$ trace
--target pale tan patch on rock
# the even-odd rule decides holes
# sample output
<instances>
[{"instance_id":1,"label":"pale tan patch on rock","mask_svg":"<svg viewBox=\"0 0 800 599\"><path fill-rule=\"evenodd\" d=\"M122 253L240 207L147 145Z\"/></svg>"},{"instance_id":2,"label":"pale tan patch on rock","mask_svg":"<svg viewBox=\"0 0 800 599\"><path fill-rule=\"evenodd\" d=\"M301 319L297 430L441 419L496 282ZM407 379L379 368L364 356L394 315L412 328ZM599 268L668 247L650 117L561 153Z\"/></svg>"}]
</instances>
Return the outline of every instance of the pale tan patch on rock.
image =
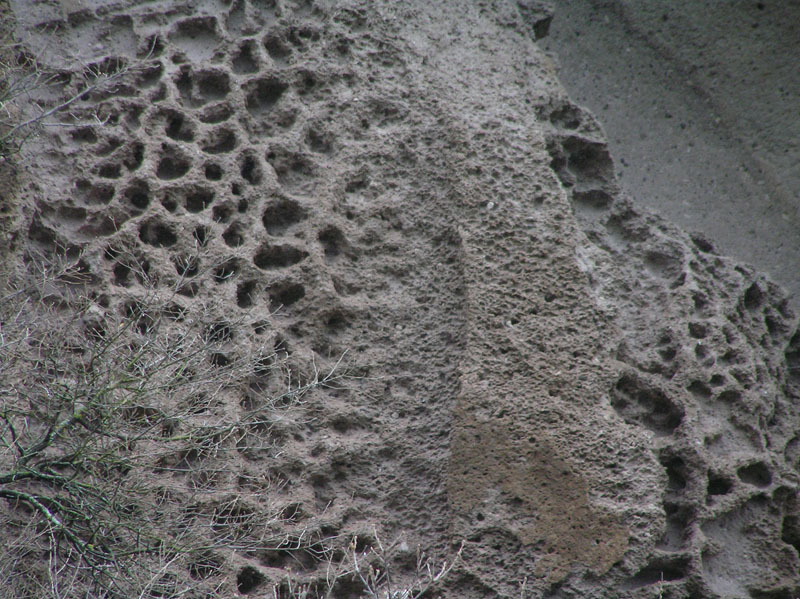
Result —
<instances>
[{"instance_id":1,"label":"pale tan patch on rock","mask_svg":"<svg viewBox=\"0 0 800 599\"><path fill-rule=\"evenodd\" d=\"M483 514L485 503L498 501L503 504L497 524L509 527L524 545L533 545L540 550L540 560L535 566L535 573L551 583L562 579L574 565L586 566L599 576L621 558L627 547L628 532L616 516L590 504L586 481L568 462L559 456L557 448L545 435L523 431L509 418L480 423L467 413L459 411L454 431L448 481L448 495L453 512L471 519L488 517Z\"/></svg>"}]
</instances>

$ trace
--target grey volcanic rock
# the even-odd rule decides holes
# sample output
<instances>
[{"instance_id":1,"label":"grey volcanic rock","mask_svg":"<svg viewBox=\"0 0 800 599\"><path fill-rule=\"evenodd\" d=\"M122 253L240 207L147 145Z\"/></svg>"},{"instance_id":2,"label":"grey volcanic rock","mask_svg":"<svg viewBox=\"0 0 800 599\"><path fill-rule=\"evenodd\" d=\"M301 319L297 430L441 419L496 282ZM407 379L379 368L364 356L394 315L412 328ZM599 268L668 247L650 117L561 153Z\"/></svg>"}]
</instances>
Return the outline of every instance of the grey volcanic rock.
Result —
<instances>
[{"instance_id":1,"label":"grey volcanic rock","mask_svg":"<svg viewBox=\"0 0 800 599\"><path fill-rule=\"evenodd\" d=\"M555 53L561 67L558 74L573 100L594 112L604 125L623 188L637 201L689 230L703 230L725 252L767 272L788 289L795 311L800 307L800 282L797 266L800 261L800 120L796 117L800 94L800 80L795 76L799 53L800 2L712 2L609 0L556 0L552 29L540 46Z\"/></svg>"},{"instance_id":2,"label":"grey volcanic rock","mask_svg":"<svg viewBox=\"0 0 800 599\"><path fill-rule=\"evenodd\" d=\"M119 1L15 6L20 37L47 61L72 53L93 64L147 63L111 92L86 99L80 110L108 119L104 126L55 129L27 146L17 249L62 247L82 260L103 311L118 311L145 289L141 276L175 293L177 307L205 306L220 324L221 356L244 354L265 343L288 355L295 377L333 366L344 353L358 374L343 388L318 389L307 399L314 418L290 426L272 440L274 450L236 455L209 492L232 493L243 479L273 485L274 502L302 515L284 521L285 534L378 535L446 558L464 541L462 560L437 592L445 597L791 597L800 592L797 405L800 376L800 337L784 294L762 276L716 253L710 243L644 211L619 191L606 141L593 117L566 98L549 59L533 43L530 3L505 2L251 1ZM326 564L275 553L229 557L232 596L237 571L259 572L266 584L324 579ZM244 397L218 408L230 415L246 409Z\"/></svg>"}]
</instances>

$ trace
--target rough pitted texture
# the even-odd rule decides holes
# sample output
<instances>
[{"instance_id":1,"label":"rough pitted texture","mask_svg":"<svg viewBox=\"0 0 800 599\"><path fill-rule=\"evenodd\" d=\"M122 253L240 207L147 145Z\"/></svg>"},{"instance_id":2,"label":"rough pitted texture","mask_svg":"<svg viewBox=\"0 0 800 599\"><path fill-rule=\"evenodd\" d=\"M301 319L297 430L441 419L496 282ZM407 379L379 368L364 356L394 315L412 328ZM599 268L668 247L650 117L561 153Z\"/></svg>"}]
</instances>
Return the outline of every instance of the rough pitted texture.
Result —
<instances>
[{"instance_id":1,"label":"rough pitted texture","mask_svg":"<svg viewBox=\"0 0 800 599\"><path fill-rule=\"evenodd\" d=\"M298 375L334 365L343 353L365 375L339 390L318 389L310 400L315 417L275 436L271 452L245 453L226 465L230 477L214 484L235 488L237 480L273 482L276 503L295 506L284 526L329 535L372 531L445 556L464 539L463 560L441 589L446 597L574 597L791 597L800 592L797 407L800 384L800 336L782 292L762 277L715 253L710 244L642 211L619 193L602 131L592 117L569 101L533 40L538 12L510 1L256 1L64 2L54 5L15 4L19 36L45 61L71 53L111 69L139 58L148 67L131 73L114 91L83 100L80 110L109 119L104 126L57 129L28 148L17 248L62 246L81 258L104 311L123 311L143 288L135 263L164 289L175 288L178 307L207 306L224 330L220 355L245 353L265 341L287 353ZM325 565L273 554L241 557L236 567L252 567L277 584L292 566L299 577L323 576ZM216 408L229 415L244 409L245 400Z\"/></svg>"}]
</instances>

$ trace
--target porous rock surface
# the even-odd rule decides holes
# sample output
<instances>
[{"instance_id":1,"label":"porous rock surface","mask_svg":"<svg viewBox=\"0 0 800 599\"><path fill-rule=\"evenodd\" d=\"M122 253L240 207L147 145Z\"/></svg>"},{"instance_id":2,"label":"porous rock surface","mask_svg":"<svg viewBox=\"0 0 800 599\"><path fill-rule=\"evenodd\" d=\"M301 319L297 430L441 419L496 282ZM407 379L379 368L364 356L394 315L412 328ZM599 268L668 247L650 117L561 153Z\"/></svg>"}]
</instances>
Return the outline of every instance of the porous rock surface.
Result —
<instances>
[{"instance_id":1,"label":"porous rock surface","mask_svg":"<svg viewBox=\"0 0 800 599\"><path fill-rule=\"evenodd\" d=\"M462 560L440 589L444 597L744 597L786 599L800 592L797 402L800 385L800 336L784 294L758 273L716 254L711 244L643 211L620 193L602 130L591 115L569 101L534 39L539 13L533 3L506 1L248 0L76 1L32 5L13 1L19 37L46 62L69 56L110 69L141 62L115 89L82 99L79 110L106 119L104 126L59 128L25 147L15 248L61 246L80 258L104 311L122 311L143 287L134 263L165 288L175 287L178 306L203 305L227 326L220 353L238 354L265 342L287 353L297 373L334 366L344 352L362 375L343 389L314 391L315 419L274 441L275 451L241 456L227 465L231 473L257 473L294 511L305 527L329 535L370 531L446 557L464 541ZM279 582L289 561L248 561L268 581ZM325 565L308 562L306 576Z\"/></svg>"}]
</instances>

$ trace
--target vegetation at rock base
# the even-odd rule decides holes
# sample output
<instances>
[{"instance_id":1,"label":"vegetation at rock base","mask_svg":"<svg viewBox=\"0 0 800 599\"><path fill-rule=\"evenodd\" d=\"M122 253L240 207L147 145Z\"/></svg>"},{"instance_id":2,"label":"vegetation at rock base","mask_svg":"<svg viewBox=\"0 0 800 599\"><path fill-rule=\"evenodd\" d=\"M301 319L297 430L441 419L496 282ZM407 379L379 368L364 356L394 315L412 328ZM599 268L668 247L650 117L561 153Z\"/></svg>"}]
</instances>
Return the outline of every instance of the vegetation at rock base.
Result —
<instances>
[{"instance_id":1,"label":"vegetation at rock base","mask_svg":"<svg viewBox=\"0 0 800 599\"><path fill-rule=\"evenodd\" d=\"M288 576L272 588L276 597L332 597L346 586L356 596L418 598L450 572L459 557L436 568L418 550L413 581L396 582L390 575L395 548L383 546L376 532L368 539L280 533L280 525L294 516L283 509L270 509L274 483L229 468L239 455L270 452L274 429L305 415L305 395L316 387L341 385L346 375L333 370L297 384L276 350L255 349L242 359L221 360L217 350L229 327L201 313L178 309L173 293L158 293L143 270L135 272L146 292L130 299L121 315L103 310L103 298L92 295L79 258L52 263L40 255L27 255L24 272L39 266L38 276L5 273L0 311L0 527L9 543L0 552L0 583L9 597L221 597L230 591L238 556L256 556L278 551L318 564L321 575L308 582ZM249 566L238 566L235 586L242 593L267 583L262 573ZM229 394L247 396L244 414L228 415ZM286 382L281 393L267 393L266 380L277 375Z\"/></svg>"}]
</instances>

